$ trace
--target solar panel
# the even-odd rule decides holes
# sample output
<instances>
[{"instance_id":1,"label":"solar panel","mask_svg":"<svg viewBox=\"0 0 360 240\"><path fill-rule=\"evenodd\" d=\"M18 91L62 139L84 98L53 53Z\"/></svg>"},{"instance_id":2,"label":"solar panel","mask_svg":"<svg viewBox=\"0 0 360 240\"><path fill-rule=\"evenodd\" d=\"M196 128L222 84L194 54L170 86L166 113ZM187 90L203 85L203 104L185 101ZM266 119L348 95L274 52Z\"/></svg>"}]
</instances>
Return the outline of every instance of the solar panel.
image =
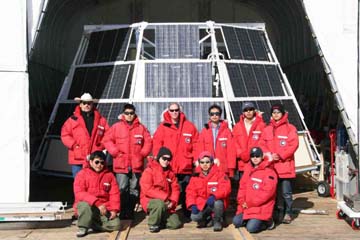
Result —
<instances>
[{"instance_id":1,"label":"solar panel","mask_svg":"<svg viewBox=\"0 0 360 240\"><path fill-rule=\"evenodd\" d=\"M265 122L269 123L270 117L271 117L270 110L272 105L278 103L282 103L289 114L288 115L288 119L290 123L294 125L297 129L299 131L305 130L300 118L297 110L292 100L267 100L263 101L252 101L255 105L257 110L261 112L263 112L262 116ZM237 123L239 121L239 117L242 113L241 108L242 110L242 103L244 102L230 102L230 104L234 117Z\"/></svg>"},{"instance_id":2,"label":"solar panel","mask_svg":"<svg viewBox=\"0 0 360 240\"><path fill-rule=\"evenodd\" d=\"M145 66L145 87L146 97L212 97L212 86L211 63L147 63Z\"/></svg>"},{"instance_id":3,"label":"solar panel","mask_svg":"<svg viewBox=\"0 0 360 240\"><path fill-rule=\"evenodd\" d=\"M263 31L241 28L222 26L223 31L225 40L227 44L231 60L232 59L254 60L263 61L270 61L267 52L267 48L265 44Z\"/></svg>"},{"instance_id":4,"label":"solar panel","mask_svg":"<svg viewBox=\"0 0 360 240\"><path fill-rule=\"evenodd\" d=\"M182 58L194 58L199 59L200 55L199 36L199 31L198 26L194 25L161 25L155 27L155 46L156 44L155 52L155 56L157 59Z\"/></svg>"},{"instance_id":5,"label":"solar panel","mask_svg":"<svg viewBox=\"0 0 360 240\"><path fill-rule=\"evenodd\" d=\"M284 96L285 94L283 90L281 85L282 79L275 65L250 64L230 63L226 63L227 68L230 80L233 88L234 94L237 97L276 96Z\"/></svg>"},{"instance_id":6,"label":"solar panel","mask_svg":"<svg viewBox=\"0 0 360 240\"><path fill-rule=\"evenodd\" d=\"M130 28L122 28L118 29L103 31L93 32L90 34L90 38L83 63L96 63L105 62L120 61L124 60L125 56L126 48L128 44L130 33Z\"/></svg>"},{"instance_id":7,"label":"solar panel","mask_svg":"<svg viewBox=\"0 0 360 240\"><path fill-rule=\"evenodd\" d=\"M68 99L72 99L76 97L85 92L91 93L93 97L98 98L108 99L117 98L127 98L129 95L129 89L130 81L132 77L133 65L129 64L124 65L104 66L92 67L88 67L76 68L72 81L68 97Z\"/></svg>"}]
</instances>

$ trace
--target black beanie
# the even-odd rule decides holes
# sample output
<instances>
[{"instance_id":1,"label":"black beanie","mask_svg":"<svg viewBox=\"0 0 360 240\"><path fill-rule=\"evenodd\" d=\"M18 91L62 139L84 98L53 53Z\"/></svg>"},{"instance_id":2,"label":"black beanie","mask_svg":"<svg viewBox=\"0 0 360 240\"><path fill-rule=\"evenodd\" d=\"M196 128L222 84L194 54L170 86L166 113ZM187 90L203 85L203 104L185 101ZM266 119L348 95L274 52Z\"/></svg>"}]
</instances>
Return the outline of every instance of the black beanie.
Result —
<instances>
[{"instance_id":1,"label":"black beanie","mask_svg":"<svg viewBox=\"0 0 360 240\"><path fill-rule=\"evenodd\" d=\"M271 111L271 115L273 111L276 110L280 111L282 114L285 114L285 109L283 105L281 104L274 104L273 106L272 104Z\"/></svg>"},{"instance_id":2,"label":"black beanie","mask_svg":"<svg viewBox=\"0 0 360 240\"><path fill-rule=\"evenodd\" d=\"M157 157L157 161L159 161L160 157L162 157L164 155L169 155L170 157L171 158L172 158L172 154L170 150L169 149L165 147L161 147L158 152Z\"/></svg>"}]
</instances>

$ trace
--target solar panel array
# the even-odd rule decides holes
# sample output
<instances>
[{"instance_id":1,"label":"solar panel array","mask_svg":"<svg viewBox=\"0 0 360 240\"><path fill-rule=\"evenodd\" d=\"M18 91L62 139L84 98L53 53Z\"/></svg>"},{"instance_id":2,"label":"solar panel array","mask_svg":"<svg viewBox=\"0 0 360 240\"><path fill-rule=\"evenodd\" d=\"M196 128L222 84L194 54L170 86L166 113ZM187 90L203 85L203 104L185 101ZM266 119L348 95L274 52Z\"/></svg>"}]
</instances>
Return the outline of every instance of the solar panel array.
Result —
<instances>
[{"instance_id":1,"label":"solar panel array","mask_svg":"<svg viewBox=\"0 0 360 240\"><path fill-rule=\"evenodd\" d=\"M228 47L231 59L253 60L262 61L269 61L268 51L264 37L264 32L259 30L255 30L249 29L223 26L222 28L224 35L225 40Z\"/></svg>"},{"instance_id":2,"label":"solar panel array","mask_svg":"<svg viewBox=\"0 0 360 240\"><path fill-rule=\"evenodd\" d=\"M92 67L82 67L76 68L73 77L72 82L68 96L68 99L73 99L78 96L82 93L87 92L91 93L94 98L112 99L123 98L129 98L129 92L126 87L130 85L132 76L133 66L132 64L126 64L124 65L98 66Z\"/></svg>"},{"instance_id":3,"label":"solar panel array","mask_svg":"<svg viewBox=\"0 0 360 240\"><path fill-rule=\"evenodd\" d=\"M85 63L83 64L90 63L98 63L107 62L120 61L125 60L125 56L126 50L128 43L131 30L130 28L120 28L120 29L92 32L90 35L89 43L86 50L85 56L83 61L78 64Z\"/></svg>"},{"instance_id":4,"label":"solar panel array","mask_svg":"<svg viewBox=\"0 0 360 240\"><path fill-rule=\"evenodd\" d=\"M212 97L212 86L211 63L147 63L145 71L145 85L146 97Z\"/></svg>"},{"instance_id":5,"label":"solar panel array","mask_svg":"<svg viewBox=\"0 0 360 240\"><path fill-rule=\"evenodd\" d=\"M155 27L155 44L156 46L155 51L155 55L157 59L169 59L188 58L192 58L199 59L200 54L199 35L199 27L195 25L161 25Z\"/></svg>"},{"instance_id":6,"label":"solar panel array","mask_svg":"<svg viewBox=\"0 0 360 240\"><path fill-rule=\"evenodd\" d=\"M279 73L277 66L273 65L255 64L226 63L226 65L234 93L236 97L240 97L275 96L283 96L285 95L284 91L281 86L282 82L282 78Z\"/></svg>"}]
</instances>

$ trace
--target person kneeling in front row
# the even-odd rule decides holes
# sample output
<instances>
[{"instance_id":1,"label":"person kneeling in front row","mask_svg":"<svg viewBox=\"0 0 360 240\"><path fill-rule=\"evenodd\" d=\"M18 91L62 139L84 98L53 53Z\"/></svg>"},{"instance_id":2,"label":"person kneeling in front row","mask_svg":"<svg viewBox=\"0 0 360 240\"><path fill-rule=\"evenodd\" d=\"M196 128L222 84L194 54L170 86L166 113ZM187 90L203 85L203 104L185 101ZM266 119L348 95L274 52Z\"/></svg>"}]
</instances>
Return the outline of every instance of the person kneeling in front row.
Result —
<instances>
[{"instance_id":1,"label":"person kneeling in front row","mask_svg":"<svg viewBox=\"0 0 360 240\"><path fill-rule=\"evenodd\" d=\"M210 152L205 151L199 154L199 165L196 170L196 173L191 178L186 191L186 200L187 206L191 211L191 219L198 223L198 227L204 227L213 225L213 231L222 231L223 215L229 201L229 197L231 190L231 185L228 176L219 168L213 163L213 158Z\"/></svg>"},{"instance_id":2,"label":"person kneeling in front row","mask_svg":"<svg viewBox=\"0 0 360 240\"><path fill-rule=\"evenodd\" d=\"M143 173L140 182L140 202L145 212L149 214L148 220L149 230L151 232L159 232L162 227L165 227L169 229L175 229L180 228L182 224L178 216L175 212L180 193L180 189L175 175L170 166L170 162L172 159L172 153L167 147L161 147L158 152L156 160L150 160L147 167Z\"/></svg>"},{"instance_id":3,"label":"person kneeling in front row","mask_svg":"<svg viewBox=\"0 0 360 240\"><path fill-rule=\"evenodd\" d=\"M106 168L105 155L102 151L95 151L90 155L88 164L76 175L74 183L74 191L75 197L74 210L77 211L78 217L78 228L77 237L81 237L85 236L90 228L96 231L114 231L120 229L120 221L117 215L120 210L120 194L117 182L113 174Z\"/></svg>"},{"instance_id":4,"label":"person kneeling in front row","mask_svg":"<svg viewBox=\"0 0 360 240\"><path fill-rule=\"evenodd\" d=\"M236 215L233 219L233 223L236 228L243 226L245 226L250 233L255 233L267 229L272 230L275 226L274 222L272 219L272 215L276 198L277 176L276 172L269 166L270 162L266 159L264 161L263 153L261 148L255 147L250 150L250 162L245 167L244 174L240 181L237 199L238 206Z\"/></svg>"}]
</instances>

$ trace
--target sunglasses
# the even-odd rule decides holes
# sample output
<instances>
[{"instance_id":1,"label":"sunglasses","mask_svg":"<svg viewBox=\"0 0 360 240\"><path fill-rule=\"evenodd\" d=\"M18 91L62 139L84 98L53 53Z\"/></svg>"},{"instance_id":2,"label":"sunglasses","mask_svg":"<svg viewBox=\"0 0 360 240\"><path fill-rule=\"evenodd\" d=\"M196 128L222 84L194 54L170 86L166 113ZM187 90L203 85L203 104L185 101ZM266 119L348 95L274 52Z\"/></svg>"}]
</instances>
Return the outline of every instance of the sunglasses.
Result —
<instances>
[{"instance_id":1,"label":"sunglasses","mask_svg":"<svg viewBox=\"0 0 360 240\"><path fill-rule=\"evenodd\" d=\"M160 158L164 161L171 161L171 159L172 158L163 156Z\"/></svg>"},{"instance_id":2,"label":"sunglasses","mask_svg":"<svg viewBox=\"0 0 360 240\"><path fill-rule=\"evenodd\" d=\"M243 112L248 112L256 110L253 108L247 108L249 109L244 109Z\"/></svg>"},{"instance_id":3,"label":"sunglasses","mask_svg":"<svg viewBox=\"0 0 360 240\"><path fill-rule=\"evenodd\" d=\"M261 158L261 155L252 155L249 157L254 158Z\"/></svg>"},{"instance_id":4,"label":"sunglasses","mask_svg":"<svg viewBox=\"0 0 360 240\"><path fill-rule=\"evenodd\" d=\"M80 103L84 105L92 105L93 103L94 102L81 101Z\"/></svg>"},{"instance_id":5,"label":"sunglasses","mask_svg":"<svg viewBox=\"0 0 360 240\"><path fill-rule=\"evenodd\" d=\"M134 115L136 113L134 111L128 112L127 113L126 111L122 113L125 115Z\"/></svg>"},{"instance_id":6,"label":"sunglasses","mask_svg":"<svg viewBox=\"0 0 360 240\"><path fill-rule=\"evenodd\" d=\"M210 161L199 161L200 164L210 164Z\"/></svg>"},{"instance_id":7,"label":"sunglasses","mask_svg":"<svg viewBox=\"0 0 360 240\"><path fill-rule=\"evenodd\" d=\"M208 115L213 116L220 116L221 115L220 112L210 112L210 114Z\"/></svg>"},{"instance_id":8,"label":"sunglasses","mask_svg":"<svg viewBox=\"0 0 360 240\"><path fill-rule=\"evenodd\" d=\"M95 160L94 163L96 165L100 164L103 165L104 165L104 161Z\"/></svg>"},{"instance_id":9,"label":"sunglasses","mask_svg":"<svg viewBox=\"0 0 360 240\"><path fill-rule=\"evenodd\" d=\"M170 112L179 112L181 110L179 109L169 109Z\"/></svg>"}]
</instances>

